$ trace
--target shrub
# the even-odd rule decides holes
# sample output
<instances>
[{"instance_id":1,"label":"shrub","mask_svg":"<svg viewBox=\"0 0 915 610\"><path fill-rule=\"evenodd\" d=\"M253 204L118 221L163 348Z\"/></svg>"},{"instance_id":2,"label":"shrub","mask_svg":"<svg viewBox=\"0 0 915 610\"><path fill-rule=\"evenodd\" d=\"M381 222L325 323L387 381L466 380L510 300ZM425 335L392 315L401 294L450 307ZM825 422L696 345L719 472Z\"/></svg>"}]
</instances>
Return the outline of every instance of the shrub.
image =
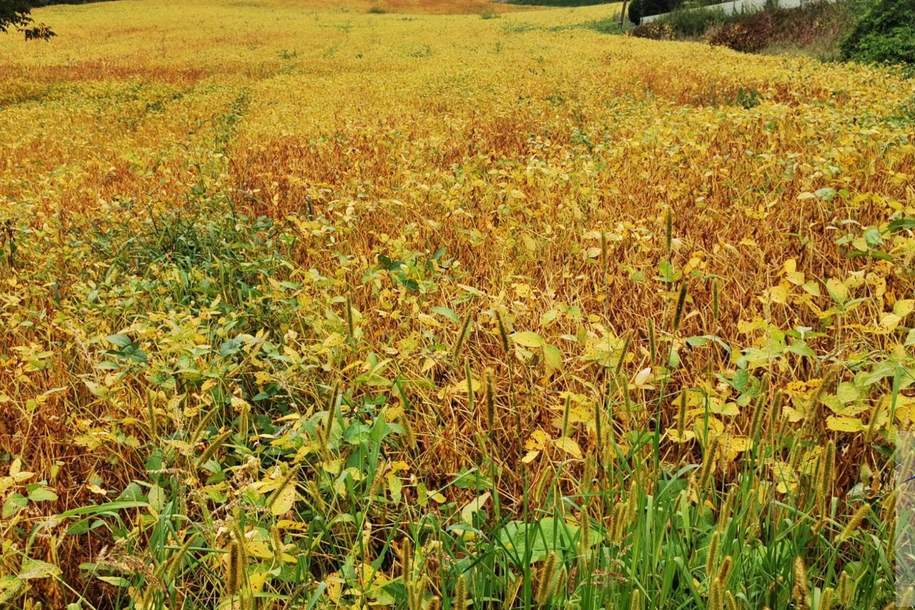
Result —
<instances>
[{"instance_id":1,"label":"shrub","mask_svg":"<svg viewBox=\"0 0 915 610\"><path fill-rule=\"evenodd\" d=\"M857 6L861 0L844 0L836 3L822 2L808 4L796 9L781 9L773 11L774 29L768 46L777 45L783 48L795 47L814 50L819 56L826 58L835 57L838 52L838 45L848 32L855 25L860 11Z\"/></svg>"},{"instance_id":2,"label":"shrub","mask_svg":"<svg viewBox=\"0 0 915 610\"><path fill-rule=\"evenodd\" d=\"M742 21L725 23L709 32L707 39L710 44L724 46L742 52L757 52L766 47L772 36L774 29L774 19L771 13L763 12L755 15L750 19L746 19Z\"/></svg>"},{"instance_id":3,"label":"shrub","mask_svg":"<svg viewBox=\"0 0 915 610\"><path fill-rule=\"evenodd\" d=\"M865 15L847 38L842 42L841 49L843 58L872 63L898 63L915 64L915 0L879 0Z\"/></svg>"},{"instance_id":4,"label":"shrub","mask_svg":"<svg viewBox=\"0 0 915 610\"><path fill-rule=\"evenodd\" d=\"M662 21L654 21L635 27L630 34L637 37L658 40L672 40L675 35L674 31L669 23Z\"/></svg>"}]
</instances>

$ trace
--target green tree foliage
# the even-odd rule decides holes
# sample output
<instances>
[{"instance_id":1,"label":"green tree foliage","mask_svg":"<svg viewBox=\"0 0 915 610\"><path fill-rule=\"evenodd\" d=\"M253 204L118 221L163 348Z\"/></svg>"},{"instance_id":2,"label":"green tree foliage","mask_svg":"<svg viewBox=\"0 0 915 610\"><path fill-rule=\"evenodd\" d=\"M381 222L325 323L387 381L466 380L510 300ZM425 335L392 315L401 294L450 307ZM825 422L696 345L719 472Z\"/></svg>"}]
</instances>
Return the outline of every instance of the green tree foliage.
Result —
<instances>
[{"instance_id":1,"label":"green tree foliage","mask_svg":"<svg viewBox=\"0 0 915 610\"><path fill-rule=\"evenodd\" d=\"M47 25L34 22L31 15L31 8L37 4L28 0L0 0L0 32L5 32L11 29L15 29L23 33L27 40L42 39L46 40L56 35Z\"/></svg>"},{"instance_id":2,"label":"green tree foliage","mask_svg":"<svg viewBox=\"0 0 915 610\"><path fill-rule=\"evenodd\" d=\"M842 43L842 54L844 58L873 63L900 63L915 65L915 0L878 0L864 16L852 32Z\"/></svg>"},{"instance_id":3,"label":"green tree foliage","mask_svg":"<svg viewBox=\"0 0 915 610\"><path fill-rule=\"evenodd\" d=\"M681 4L681 0L632 0L629 6L628 15L630 21L634 24L638 25L642 17L652 15L670 12L676 8Z\"/></svg>"}]
</instances>

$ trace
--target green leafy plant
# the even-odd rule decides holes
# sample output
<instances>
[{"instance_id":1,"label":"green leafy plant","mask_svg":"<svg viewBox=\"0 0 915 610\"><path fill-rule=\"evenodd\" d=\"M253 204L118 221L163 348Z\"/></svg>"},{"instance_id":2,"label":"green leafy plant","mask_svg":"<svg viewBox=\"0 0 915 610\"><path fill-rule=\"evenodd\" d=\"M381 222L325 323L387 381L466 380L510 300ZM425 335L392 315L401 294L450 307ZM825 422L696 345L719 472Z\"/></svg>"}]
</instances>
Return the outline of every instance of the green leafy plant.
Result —
<instances>
[{"instance_id":1,"label":"green leafy plant","mask_svg":"<svg viewBox=\"0 0 915 610\"><path fill-rule=\"evenodd\" d=\"M855 28L842 43L841 47L843 58L865 62L909 64L915 64L915 2L911 0L879 0L869 8Z\"/></svg>"}]
</instances>

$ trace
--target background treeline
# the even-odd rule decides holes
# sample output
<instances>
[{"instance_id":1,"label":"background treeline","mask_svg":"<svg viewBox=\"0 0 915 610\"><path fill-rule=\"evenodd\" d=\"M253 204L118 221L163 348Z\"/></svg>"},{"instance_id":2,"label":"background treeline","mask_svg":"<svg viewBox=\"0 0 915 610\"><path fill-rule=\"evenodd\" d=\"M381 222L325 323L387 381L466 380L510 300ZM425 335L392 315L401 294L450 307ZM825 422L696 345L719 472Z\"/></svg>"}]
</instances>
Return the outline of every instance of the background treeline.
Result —
<instances>
[{"instance_id":1,"label":"background treeline","mask_svg":"<svg viewBox=\"0 0 915 610\"><path fill-rule=\"evenodd\" d=\"M68 4L84 4L103 1L105 0L31 0L27 3L34 8L38 8L51 5Z\"/></svg>"}]
</instances>

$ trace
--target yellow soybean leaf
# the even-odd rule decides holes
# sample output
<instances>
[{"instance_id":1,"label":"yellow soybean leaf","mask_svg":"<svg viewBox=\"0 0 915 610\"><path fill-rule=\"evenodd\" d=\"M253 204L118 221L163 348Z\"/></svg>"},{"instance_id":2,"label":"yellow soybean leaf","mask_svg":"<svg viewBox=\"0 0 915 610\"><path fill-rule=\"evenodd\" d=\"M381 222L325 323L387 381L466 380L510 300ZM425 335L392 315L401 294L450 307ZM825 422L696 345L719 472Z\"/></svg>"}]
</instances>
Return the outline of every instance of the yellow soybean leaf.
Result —
<instances>
[{"instance_id":1,"label":"yellow soybean leaf","mask_svg":"<svg viewBox=\"0 0 915 610\"><path fill-rule=\"evenodd\" d=\"M778 304L786 304L788 296L788 287L782 284L768 288L768 298L770 302Z\"/></svg>"},{"instance_id":2,"label":"yellow soybean leaf","mask_svg":"<svg viewBox=\"0 0 915 610\"><path fill-rule=\"evenodd\" d=\"M648 385L652 378L652 370L649 366L648 368L641 369L635 376L632 382L632 385L637 388L648 388L652 387Z\"/></svg>"},{"instance_id":3,"label":"yellow soybean leaf","mask_svg":"<svg viewBox=\"0 0 915 610\"><path fill-rule=\"evenodd\" d=\"M710 412L718 415L729 416L734 416L739 415L739 408L737 404L731 401L724 401L716 397L709 397L708 406Z\"/></svg>"},{"instance_id":4,"label":"yellow soybean leaf","mask_svg":"<svg viewBox=\"0 0 915 610\"><path fill-rule=\"evenodd\" d=\"M326 586L326 590L328 598L329 599L336 604L340 602L342 595L342 588L344 584L344 581L338 574L334 573L327 577L324 582Z\"/></svg>"},{"instance_id":5,"label":"yellow soybean leaf","mask_svg":"<svg viewBox=\"0 0 915 610\"><path fill-rule=\"evenodd\" d=\"M534 461L540 454L540 450L530 450L521 460L523 464L528 464Z\"/></svg>"},{"instance_id":6,"label":"yellow soybean leaf","mask_svg":"<svg viewBox=\"0 0 915 610\"><path fill-rule=\"evenodd\" d=\"M834 431L845 432L858 432L863 431L866 427L860 419L851 417L837 416L831 416L827 418L826 425L827 428Z\"/></svg>"},{"instance_id":7,"label":"yellow soybean leaf","mask_svg":"<svg viewBox=\"0 0 915 610\"><path fill-rule=\"evenodd\" d=\"M511 339L518 344L524 347L533 348L542 347L545 343L544 339L539 334L529 331L522 331L511 334Z\"/></svg>"},{"instance_id":8,"label":"yellow soybean leaf","mask_svg":"<svg viewBox=\"0 0 915 610\"><path fill-rule=\"evenodd\" d=\"M554 440L553 443L556 447L578 459L582 459L582 453L578 444L574 439L567 437L562 437Z\"/></svg>"},{"instance_id":9,"label":"yellow soybean leaf","mask_svg":"<svg viewBox=\"0 0 915 610\"><path fill-rule=\"evenodd\" d=\"M59 576L62 573L59 567L53 564L39 560L27 558L23 561L21 569L16 578L21 581L46 578Z\"/></svg>"},{"instance_id":10,"label":"yellow soybean leaf","mask_svg":"<svg viewBox=\"0 0 915 610\"><path fill-rule=\"evenodd\" d=\"M881 316L880 323L881 328L887 331L892 331L896 329L899 324L902 320L902 317L894 313L886 313Z\"/></svg>"},{"instance_id":11,"label":"yellow soybean leaf","mask_svg":"<svg viewBox=\"0 0 915 610\"><path fill-rule=\"evenodd\" d=\"M260 569L262 570L255 570L247 576L249 586L253 592L258 593L262 591L269 574L266 570ZM273 555L271 553L265 557L260 557L266 559L271 558ZM251 555L256 556L253 552Z\"/></svg>"},{"instance_id":12,"label":"yellow soybean leaf","mask_svg":"<svg viewBox=\"0 0 915 610\"><path fill-rule=\"evenodd\" d=\"M334 460L329 460L322 463L322 468L324 471L334 475L339 475L342 470L342 465L343 463L341 459L332 459Z\"/></svg>"},{"instance_id":13,"label":"yellow soybean leaf","mask_svg":"<svg viewBox=\"0 0 915 610\"><path fill-rule=\"evenodd\" d=\"M446 500L445 496L439 492L432 492L427 496L435 502L439 504L443 504Z\"/></svg>"},{"instance_id":14,"label":"yellow soybean leaf","mask_svg":"<svg viewBox=\"0 0 915 610\"><path fill-rule=\"evenodd\" d=\"M402 498L402 492L403 482L395 473L388 473L387 476L388 487L392 500L395 504L399 504Z\"/></svg>"},{"instance_id":15,"label":"yellow soybean leaf","mask_svg":"<svg viewBox=\"0 0 915 610\"><path fill-rule=\"evenodd\" d=\"M682 436L676 428L669 428L665 434L673 441L679 443L683 443L688 442L696 438L696 433L691 430L684 430Z\"/></svg>"},{"instance_id":16,"label":"yellow soybean leaf","mask_svg":"<svg viewBox=\"0 0 915 610\"><path fill-rule=\"evenodd\" d=\"M720 441L720 449L727 462L733 461L739 454L748 450L752 443L751 438L744 436L739 436L728 434L724 434L719 437Z\"/></svg>"},{"instance_id":17,"label":"yellow soybean leaf","mask_svg":"<svg viewBox=\"0 0 915 610\"><path fill-rule=\"evenodd\" d=\"M540 327L545 328L552 324L558 317L559 313L556 309L550 309L545 312L541 315L540 322Z\"/></svg>"},{"instance_id":18,"label":"yellow soybean leaf","mask_svg":"<svg viewBox=\"0 0 915 610\"><path fill-rule=\"evenodd\" d=\"M848 298L849 291L847 286L839 280L834 278L829 278L826 282L826 288L831 298L836 302L840 304L844 303Z\"/></svg>"},{"instance_id":19,"label":"yellow soybean leaf","mask_svg":"<svg viewBox=\"0 0 915 610\"><path fill-rule=\"evenodd\" d=\"M273 557L273 552L266 542L258 536L245 540L245 550L250 556L262 559L268 559Z\"/></svg>"},{"instance_id":20,"label":"yellow soybean leaf","mask_svg":"<svg viewBox=\"0 0 915 610\"><path fill-rule=\"evenodd\" d=\"M544 363L549 372L561 370L563 361L561 351L555 346L549 344L543 345Z\"/></svg>"},{"instance_id":21,"label":"yellow soybean leaf","mask_svg":"<svg viewBox=\"0 0 915 610\"><path fill-rule=\"evenodd\" d=\"M802 288L805 292L813 296L820 296L821 292L818 284L814 281L808 281L803 284Z\"/></svg>"},{"instance_id":22,"label":"yellow soybean leaf","mask_svg":"<svg viewBox=\"0 0 915 610\"><path fill-rule=\"evenodd\" d=\"M281 515L290 511L296 499L296 491L295 478L287 483L283 489L278 492L270 508L272 514L277 515Z\"/></svg>"},{"instance_id":23,"label":"yellow soybean leaf","mask_svg":"<svg viewBox=\"0 0 915 610\"><path fill-rule=\"evenodd\" d=\"M915 310L915 299L903 299L895 302L893 309L893 313L903 319Z\"/></svg>"},{"instance_id":24,"label":"yellow soybean leaf","mask_svg":"<svg viewBox=\"0 0 915 610\"><path fill-rule=\"evenodd\" d=\"M860 397L860 392L854 384L849 382L842 382L838 386L836 395L841 403L847 403L856 400Z\"/></svg>"}]
</instances>

